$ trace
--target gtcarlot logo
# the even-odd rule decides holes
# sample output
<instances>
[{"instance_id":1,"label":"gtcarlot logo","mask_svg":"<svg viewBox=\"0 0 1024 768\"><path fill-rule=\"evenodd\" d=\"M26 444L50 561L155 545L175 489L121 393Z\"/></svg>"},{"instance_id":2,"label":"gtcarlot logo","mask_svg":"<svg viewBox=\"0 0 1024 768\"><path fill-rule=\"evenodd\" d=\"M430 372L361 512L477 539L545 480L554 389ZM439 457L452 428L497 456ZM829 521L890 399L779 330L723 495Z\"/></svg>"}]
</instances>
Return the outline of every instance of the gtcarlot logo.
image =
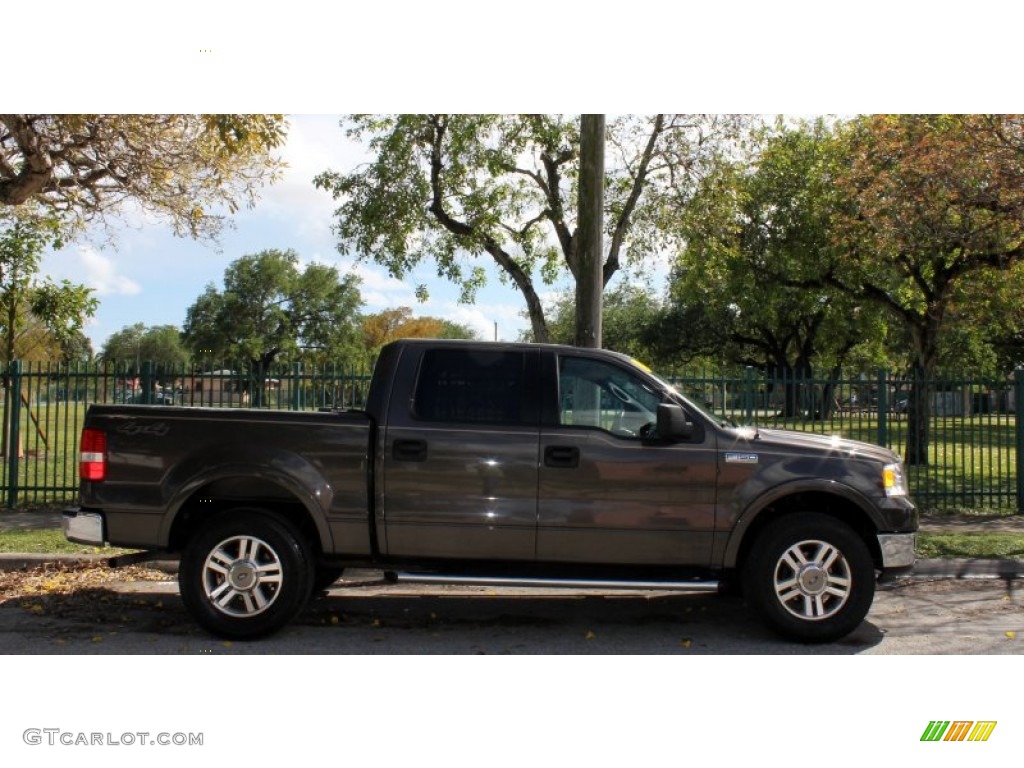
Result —
<instances>
[{"instance_id":1,"label":"gtcarlot logo","mask_svg":"<svg viewBox=\"0 0 1024 768\"><path fill-rule=\"evenodd\" d=\"M24 731L22 737L25 744L32 746L88 746L92 747L131 746L204 746L204 733L162 732L125 732L117 734L109 732L68 731L58 728L29 728Z\"/></svg>"},{"instance_id":2,"label":"gtcarlot logo","mask_svg":"<svg viewBox=\"0 0 1024 768\"><path fill-rule=\"evenodd\" d=\"M988 741L998 721L930 721L920 740L925 741Z\"/></svg>"}]
</instances>

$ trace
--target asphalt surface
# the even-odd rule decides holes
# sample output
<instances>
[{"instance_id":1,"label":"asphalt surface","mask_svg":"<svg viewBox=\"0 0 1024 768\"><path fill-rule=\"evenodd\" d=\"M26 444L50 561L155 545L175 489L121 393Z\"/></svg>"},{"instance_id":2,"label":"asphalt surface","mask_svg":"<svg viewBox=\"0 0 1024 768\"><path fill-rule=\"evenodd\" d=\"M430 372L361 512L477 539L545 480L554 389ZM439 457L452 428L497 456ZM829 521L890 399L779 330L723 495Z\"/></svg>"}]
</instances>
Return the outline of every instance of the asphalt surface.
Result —
<instances>
[{"instance_id":1,"label":"asphalt surface","mask_svg":"<svg viewBox=\"0 0 1024 768\"><path fill-rule=\"evenodd\" d=\"M919 559L915 565L913 575L931 578L988 578L1017 579L1024 578L1024 560L1010 559ZM984 533L1008 532L1024 534L1024 515L1004 516L961 515L957 516L926 516L922 518L920 532L925 533L957 532ZM60 529L62 512L53 510L34 511L0 511L0 537L6 531L41 529ZM85 555L18 553L0 553L0 570L13 570L30 568L49 563L77 563L106 560L104 555Z\"/></svg>"}]
</instances>

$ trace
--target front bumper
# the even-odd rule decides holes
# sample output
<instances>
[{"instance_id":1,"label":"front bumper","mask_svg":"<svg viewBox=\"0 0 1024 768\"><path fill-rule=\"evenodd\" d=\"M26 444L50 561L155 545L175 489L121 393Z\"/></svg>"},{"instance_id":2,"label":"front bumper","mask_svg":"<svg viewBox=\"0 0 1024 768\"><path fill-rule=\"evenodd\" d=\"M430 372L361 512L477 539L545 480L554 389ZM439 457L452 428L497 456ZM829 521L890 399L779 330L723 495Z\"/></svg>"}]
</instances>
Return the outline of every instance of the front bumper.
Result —
<instances>
[{"instance_id":1,"label":"front bumper","mask_svg":"<svg viewBox=\"0 0 1024 768\"><path fill-rule=\"evenodd\" d=\"M882 570L888 569L907 568L914 565L916 554L915 550L916 540L916 533L890 533L886 534L878 534L877 538L882 556Z\"/></svg>"},{"instance_id":2,"label":"front bumper","mask_svg":"<svg viewBox=\"0 0 1024 768\"><path fill-rule=\"evenodd\" d=\"M92 512L86 512L79 509L67 509L63 512L62 523L62 530L65 537L70 541L86 545L103 546L105 542L104 519L102 513Z\"/></svg>"}]
</instances>

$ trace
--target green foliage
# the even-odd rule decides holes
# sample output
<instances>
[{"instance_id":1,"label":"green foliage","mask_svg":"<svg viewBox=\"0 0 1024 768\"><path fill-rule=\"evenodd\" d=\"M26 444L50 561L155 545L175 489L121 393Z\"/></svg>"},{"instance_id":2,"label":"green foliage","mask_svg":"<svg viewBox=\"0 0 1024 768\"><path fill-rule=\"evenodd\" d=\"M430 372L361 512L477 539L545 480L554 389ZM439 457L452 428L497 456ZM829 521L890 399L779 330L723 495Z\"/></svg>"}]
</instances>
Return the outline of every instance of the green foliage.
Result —
<instances>
[{"instance_id":1,"label":"green foliage","mask_svg":"<svg viewBox=\"0 0 1024 768\"><path fill-rule=\"evenodd\" d=\"M24 216L3 216L0 222L4 227L0 232L0 330L3 342L2 351L5 360L55 357L78 342L85 319L93 315L98 304L90 289L65 280L58 284L48 279L39 280L38 273L43 251L48 247L60 245L60 223L53 219Z\"/></svg>"},{"instance_id":2,"label":"green foliage","mask_svg":"<svg viewBox=\"0 0 1024 768\"><path fill-rule=\"evenodd\" d=\"M300 270L298 256L294 251L266 250L235 260L225 271L223 292L211 284L188 310L184 331L185 343L196 360L229 361L265 371L277 359L325 361L341 359L358 347L360 297L357 278L350 276L340 277L335 268L313 263Z\"/></svg>"},{"instance_id":3,"label":"green foliage","mask_svg":"<svg viewBox=\"0 0 1024 768\"><path fill-rule=\"evenodd\" d=\"M790 127L781 126L758 137L758 152L753 162L722 163L706 178L678 221L686 244L673 270L666 321L680 357L714 354L729 362L811 375L816 367L832 370L849 361L853 349L877 342L885 330L872 306L850 299L824 282L823 271L840 256L832 237L832 222L841 203L832 180L843 157L827 126L821 122Z\"/></svg>"},{"instance_id":4,"label":"green foliage","mask_svg":"<svg viewBox=\"0 0 1024 768\"><path fill-rule=\"evenodd\" d=\"M663 311L660 302L653 296L650 288L621 281L606 291L603 301L603 347L626 354L649 365L658 367L665 361L660 352L660 340L664 334L661 325ZM575 301L573 293L565 293L557 298L548 309L552 343L572 344L575 336Z\"/></svg>"},{"instance_id":5,"label":"green foliage","mask_svg":"<svg viewBox=\"0 0 1024 768\"><path fill-rule=\"evenodd\" d=\"M180 330L173 325L147 326L143 322L125 327L111 335L105 343L100 356L103 361L130 365L133 372L141 371L141 363L148 361L173 369L184 368L190 361L191 357L183 342Z\"/></svg>"}]
</instances>

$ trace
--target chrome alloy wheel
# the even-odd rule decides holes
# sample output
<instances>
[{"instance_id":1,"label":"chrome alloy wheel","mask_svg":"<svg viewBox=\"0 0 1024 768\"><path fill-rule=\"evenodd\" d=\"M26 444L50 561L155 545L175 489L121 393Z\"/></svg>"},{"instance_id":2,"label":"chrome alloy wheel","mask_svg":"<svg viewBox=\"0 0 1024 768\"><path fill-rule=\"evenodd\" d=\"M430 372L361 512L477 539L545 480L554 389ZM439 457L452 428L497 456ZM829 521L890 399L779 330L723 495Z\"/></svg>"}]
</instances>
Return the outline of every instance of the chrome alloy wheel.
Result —
<instances>
[{"instance_id":1,"label":"chrome alloy wheel","mask_svg":"<svg viewBox=\"0 0 1024 768\"><path fill-rule=\"evenodd\" d=\"M803 540L789 547L778 560L774 572L774 590L780 604L792 615L803 620L819 621L834 615L845 605L851 593L852 577L850 565L840 550L833 545L819 540Z\"/></svg>"},{"instance_id":2,"label":"chrome alloy wheel","mask_svg":"<svg viewBox=\"0 0 1024 768\"><path fill-rule=\"evenodd\" d=\"M203 565L202 580L205 596L211 605L223 614L234 617L248 617L258 615L270 607L278 597L283 583L283 567L280 557L272 547L261 539L252 536L238 535L223 540L211 550Z\"/></svg>"}]
</instances>

